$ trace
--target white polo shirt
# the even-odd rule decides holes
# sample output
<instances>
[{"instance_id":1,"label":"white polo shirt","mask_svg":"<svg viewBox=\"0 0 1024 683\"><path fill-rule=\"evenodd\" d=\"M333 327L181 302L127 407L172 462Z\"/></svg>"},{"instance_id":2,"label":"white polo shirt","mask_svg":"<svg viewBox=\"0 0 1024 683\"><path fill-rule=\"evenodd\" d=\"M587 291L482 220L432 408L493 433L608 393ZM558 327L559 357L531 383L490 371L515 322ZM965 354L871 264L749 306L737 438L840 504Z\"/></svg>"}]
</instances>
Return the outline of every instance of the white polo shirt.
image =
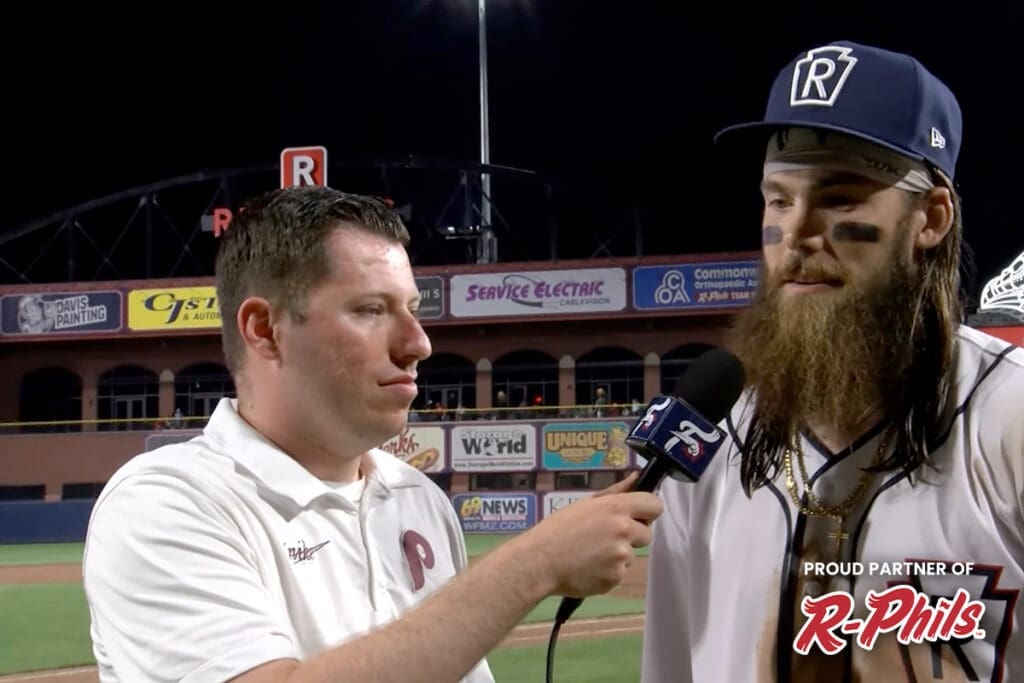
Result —
<instances>
[{"instance_id":1,"label":"white polo shirt","mask_svg":"<svg viewBox=\"0 0 1024 683\"><path fill-rule=\"evenodd\" d=\"M459 521L447 496L425 475L383 451L371 451L372 464L358 507L345 493L319 480L237 416L234 399L222 399L202 434L191 440L139 454L116 472L99 495L90 519L83 563L84 585L91 616L91 636L101 681L223 681L279 657L302 660L394 619L451 579L468 561ZM484 659L464 680L468 683L489 683L494 680Z\"/></svg>"},{"instance_id":2,"label":"white polo shirt","mask_svg":"<svg viewBox=\"0 0 1024 683\"><path fill-rule=\"evenodd\" d=\"M852 512L840 558L851 578L831 577L815 570L806 571L808 557L836 559L829 520L800 515L790 497L782 474L748 498L740 484L740 455L753 406L746 394L723 423L730 435L698 483L664 482L660 490L666 509L653 524L642 669L643 683L834 681L984 681L993 683L1024 680L1024 350L965 326L957 333L955 375L942 428L929 453L937 469L921 468L911 482L903 472L886 472L876 477L861 505ZM952 596L960 587L985 605L981 639L900 645L892 632L884 633L870 651L852 642L827 662L843 674L806 673L819 659L794 657L793 642L803 618L798 612L800 599L835 590L854 594L857 618L865 618L867 592L907 583L935 599ZM875 454L881 435L879 426L843 453L831 453L814 439L801 438L813 491L831 503L845 496Z\"/></svg>"}]
</instances>

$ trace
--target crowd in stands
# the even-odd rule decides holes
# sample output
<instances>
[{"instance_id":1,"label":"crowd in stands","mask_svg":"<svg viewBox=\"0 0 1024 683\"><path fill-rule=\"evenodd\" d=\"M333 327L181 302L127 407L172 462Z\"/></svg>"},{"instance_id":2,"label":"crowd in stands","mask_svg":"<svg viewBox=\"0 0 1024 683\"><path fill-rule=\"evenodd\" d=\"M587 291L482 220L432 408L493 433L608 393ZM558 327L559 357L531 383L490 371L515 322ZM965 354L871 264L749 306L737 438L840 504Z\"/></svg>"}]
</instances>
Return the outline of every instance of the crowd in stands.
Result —
<instances>
[{"instance_id":1,"label":"crowd in stands","mask_svg":"<svg viewBox=\"0 0 1024 683\"><path fill-rule=\"evenodd\" d=\"M545 404L542 395L536 394L529 403L525 398L516 406L511 406L505 391L500 390L496 392L492 407L477 409L464 407L461 403L454 406L446 406L439 400L431 399L423 409L414 409L409 412L409 422L488 420L494 421L504 420L599 418L611 418L637 416L642 412L643 406L635 397L630 403L614 404L608 401L606 390L602 387L595 390L595 398L593 404L586 404L563 406L549 406Z\"/></svg>"}]
</instances>

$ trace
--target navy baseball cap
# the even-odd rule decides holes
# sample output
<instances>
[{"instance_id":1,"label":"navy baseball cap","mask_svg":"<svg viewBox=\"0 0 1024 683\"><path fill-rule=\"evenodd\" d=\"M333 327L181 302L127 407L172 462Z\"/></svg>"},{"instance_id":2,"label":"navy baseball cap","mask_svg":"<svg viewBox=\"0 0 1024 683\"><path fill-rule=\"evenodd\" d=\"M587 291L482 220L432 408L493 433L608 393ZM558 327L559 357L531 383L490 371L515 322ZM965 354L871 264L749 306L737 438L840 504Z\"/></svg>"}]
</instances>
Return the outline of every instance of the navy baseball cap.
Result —
<instances>
[{"instance_id":1,"label":"navy baseball cap","mask_svg":"<svg viewBox=\"0 0 1024 683\"><path fill-rule=\"evenodd\" d=\"M737 138L740 131L765 133L770 130L787 127L808 127L837 131L875 143L911 158L932 164L953 179L962 138L962 113L956 98L948 87L911 56L849 41L839 41L801 53L780 72L774 81L763 120L730 126L715 134L715 142ZM768 135L760 138L766 144Z\"/></svg>"}]
</instances>

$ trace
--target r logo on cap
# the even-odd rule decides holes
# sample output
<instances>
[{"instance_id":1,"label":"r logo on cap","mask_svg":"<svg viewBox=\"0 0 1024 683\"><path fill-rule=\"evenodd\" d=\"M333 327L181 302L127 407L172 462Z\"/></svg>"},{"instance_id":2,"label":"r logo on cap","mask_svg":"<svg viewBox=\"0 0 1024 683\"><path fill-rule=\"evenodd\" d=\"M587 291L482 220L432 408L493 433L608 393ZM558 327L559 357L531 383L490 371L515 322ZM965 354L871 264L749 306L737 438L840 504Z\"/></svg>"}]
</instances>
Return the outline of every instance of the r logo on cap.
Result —
<instances>
[{"instance_id":1,"label":"r logo on cap","mask_svg":"<svg viewBox=\"0 0 1024 683\"><path fill-rule=\"evenodd\" d=\"M838 46L827 46L809 50L806 56L795 63L794 67L790 97L790 106L812 105L829 106L833 105L853 67L857 62L856 58L850 56L851 48Z\"/></svg>"}]
</instances>

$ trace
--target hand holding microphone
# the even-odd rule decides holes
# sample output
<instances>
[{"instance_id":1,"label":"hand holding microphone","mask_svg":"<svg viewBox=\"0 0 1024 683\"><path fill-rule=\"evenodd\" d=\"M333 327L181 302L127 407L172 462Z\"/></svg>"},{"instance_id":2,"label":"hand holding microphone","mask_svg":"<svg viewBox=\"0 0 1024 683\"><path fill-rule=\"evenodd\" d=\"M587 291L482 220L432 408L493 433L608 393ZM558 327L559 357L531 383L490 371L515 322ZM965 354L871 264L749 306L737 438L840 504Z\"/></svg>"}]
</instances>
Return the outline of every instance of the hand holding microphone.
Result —
<instances>
[{"instance_id":1,"label":"hand holding microphone","mask_svg":"<svg viewBox=\"0 0 1024 683\"><path fill-rule=\"evenodd\" d=\"M657 396L648 406L643 416L639 418L625 442L647 461L633 490L653 492L667 474L693 483L698 480L724 441L725 436L716 425L727 416L745 386L745 374L741 363L734 355L723 349L716 348L706 352L693 361L678 381L673 396ZM564 623L582 602L582 598L564 597L556 616L556 624Z\"/></svg>"}]
</instances>

